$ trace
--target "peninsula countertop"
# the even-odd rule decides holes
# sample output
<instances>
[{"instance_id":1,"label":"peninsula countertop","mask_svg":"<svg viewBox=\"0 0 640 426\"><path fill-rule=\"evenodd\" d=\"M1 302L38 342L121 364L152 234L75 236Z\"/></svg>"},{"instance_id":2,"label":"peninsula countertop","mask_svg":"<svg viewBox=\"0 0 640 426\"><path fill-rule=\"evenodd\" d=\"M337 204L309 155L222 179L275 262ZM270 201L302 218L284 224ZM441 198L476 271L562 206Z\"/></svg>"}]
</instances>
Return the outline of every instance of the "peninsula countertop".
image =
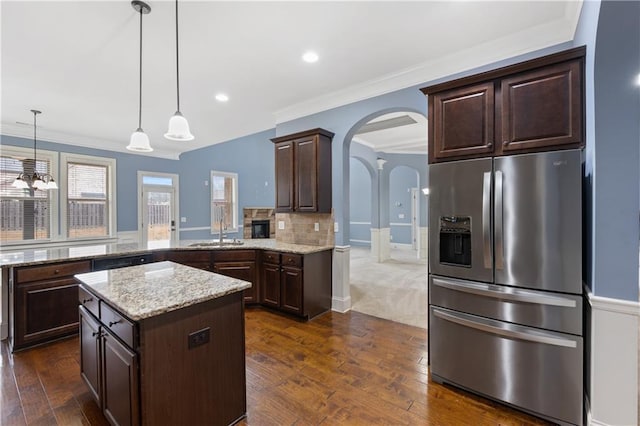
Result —
<instances>
[{"instance_id":1,"label":"peninsula countertop","mask_svg":"<svg viewBox=\"0 0 640 426\"><path fill-rule=\"evenodd\" d=\"M137 321L220 297L250 288L252 283L167 261L75 275L88 290L104 300L132 320Z\"/></svg>"},{"instance_id":2,"label":"peninsula countertop","mask_svg":"<svg viewBox=\"0 0 640 426\"><path fill-rule=\"evenodd\" d=\"M333 249L333 246L319 246L285 243L272 239L243 239L241 245L205 246L193 246L197 244L215 242L215 238L211 240L182 240L174 244L168 243L162 246L147 246L136 243L110 243L60 246L54 247L37 247L17 250L7 249L0 250L0 267L15 266L26 266L58 261L90 259L107 256L119 256L134 255L166 250L243 250L260 249L299 254L309 254Z\"/></svg>"}]
</instances>

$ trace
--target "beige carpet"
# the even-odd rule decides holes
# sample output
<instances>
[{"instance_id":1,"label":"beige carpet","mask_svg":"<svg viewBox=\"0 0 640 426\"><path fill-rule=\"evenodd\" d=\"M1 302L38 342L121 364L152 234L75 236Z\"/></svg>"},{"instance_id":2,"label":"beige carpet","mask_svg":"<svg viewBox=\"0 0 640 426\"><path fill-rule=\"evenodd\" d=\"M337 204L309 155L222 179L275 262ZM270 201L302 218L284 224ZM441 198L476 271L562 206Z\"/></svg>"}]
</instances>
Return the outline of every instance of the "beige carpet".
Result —
<instances>
[{"instance_id":1,"label":"beige carpet","mask_svg":"<svg viewBox=\"0 0 640 426\"><path fill-rule=\"evenodd\" d=\"M350 285L352 308L355 311L398 322L427 329L427 269L426 260L417 260L415 251L405 248L396 248L391 250L391 259L382 263L377 263L372 259L368 248L352 247L350 251Z\"/></svg>"}]
</instances>

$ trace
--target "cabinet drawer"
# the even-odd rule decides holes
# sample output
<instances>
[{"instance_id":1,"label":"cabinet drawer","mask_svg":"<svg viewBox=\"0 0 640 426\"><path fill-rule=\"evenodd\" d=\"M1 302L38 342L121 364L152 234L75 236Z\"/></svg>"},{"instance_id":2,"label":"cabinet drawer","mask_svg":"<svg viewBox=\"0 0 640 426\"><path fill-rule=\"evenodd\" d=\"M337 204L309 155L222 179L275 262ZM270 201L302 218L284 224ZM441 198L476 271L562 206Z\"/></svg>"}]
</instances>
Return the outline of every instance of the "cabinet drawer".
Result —
<instances>
[{"instance_id":1,"label":"cabinet drawer","mask_svg":"<svg viewBox=\"0 0 640 426\"><path fill-rule=\"evenodd\" d=\"M17 283L28 282L74 275L91 271L91 263L90 259L85 261L72 262L53 264L49 265L20 268L16 270L16 279Z\"/></svg>"},{"instance_id":2,"label":"cabinet drawer","mask_svg":"<svg viewBox=\"0 0 640 426\"><path fill-rule=\"evenodd\" d=\"M224 251L214 251L213 256L214 262L223 261L223 262L230 261L236 261L255 260L256 255L254 250L226 250Z\"/></svg>"},{"instance_id":3,"label":"cabinet drawer","mask_svg":"<svg viewBox=\"0 0 640 426\"><path fill-rule=\"evenodd\" d=\"M113 309L103 301L100 301L100 318L103 324L114 334L130 347L135 348L134 344L135 336L135 325Z\"/></svg>"},{"instance_id":4,"label":"cabinet drawer","mask_svg":"<svg viewBox=\"0 0 640 426\"><path fill-rule=\"evenodd\" d=\"M207 262L211 260L211 256L209 251L187 250L185 251L174 251L167 254L166 259L177 262Z\"/></svg>"},{"instance_id":5,"label":"cabinet drawer","mask_svg":"<svg viewBox=\"0 0 640 426\"><path fill-rule=\"evenodd\" d=\"M280 253L276 252L268 251L264 251L263 254L263 262L267 263L278 264L280 263Z\"/></svg>"},{"instance_id":6,"label":"cabinet drawer","mask_svg":"<svg viewBox=\"0 0 640 426\"><path fill-rule=\"evenodd\" d=\"M302 256L300 255L295 254L283 253L282 256L282 265L285 266L294 266L301 267L302 265Z\"/></svg>"},{"instance_id":7,"label":"cabinet drawer","mask_svg":"<svg viewBox=\"0 0 640 426\"><path fill-rule=\"evenodd\" d=\"M83 287L79 286L78 289L78 298L79 304L83 306L97 318L99 317L99 299L95 296L89 292L84 289Z\"/></svg>"}]
</instances>

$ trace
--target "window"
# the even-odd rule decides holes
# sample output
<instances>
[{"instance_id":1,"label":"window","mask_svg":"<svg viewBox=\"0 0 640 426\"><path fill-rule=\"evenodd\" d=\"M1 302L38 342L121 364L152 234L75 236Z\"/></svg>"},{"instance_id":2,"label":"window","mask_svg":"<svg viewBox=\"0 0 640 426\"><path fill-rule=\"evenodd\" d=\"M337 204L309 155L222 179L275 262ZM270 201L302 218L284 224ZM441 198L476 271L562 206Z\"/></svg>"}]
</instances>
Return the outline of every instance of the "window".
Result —
<instances>
[{"instance_id":1,"label":"window","mask_svg":"<svg viewBox=\"0 0 640 426\"><path fill-rule=\"evenodd\" d=\"M63 196L62 211L64 235L68 238L73 239L108 237L115 235L115 219L116 213L113 193L115 185L115 159L104 158L71 154L62 154L63 174Z\"/></svg>"},{"instance_id":2,"label":"window","mask_svg":"<svg viewBox=\"0 0 640 426\"><path fill-rule=\"evenodd\" d=\"M33 149L10 146L3 146L0 155L0 240L3 244L31 242L39 240L48 240L57 236L57 190L46 190L20 189L14 188L12 184L16 177L23 172L30 174L34 171ZM57 154L49 151L38 150L36 168L39 173L50 174L57 180Z\"/></svg>"},{"instance_id":3,"label":"window","mask_svg":"<svg viewBox=\"0 0 640 426\"><path fill-rule=\"evenodd\" d=\"M238 210L237 201L237 186L238 178L236 173L232 173L213 171L211 173L211 233L218 233L220 230L220 220L223 220L223 231L232 232L237 232L238 225L237 214Z\"/></svg>"}]
</instances>

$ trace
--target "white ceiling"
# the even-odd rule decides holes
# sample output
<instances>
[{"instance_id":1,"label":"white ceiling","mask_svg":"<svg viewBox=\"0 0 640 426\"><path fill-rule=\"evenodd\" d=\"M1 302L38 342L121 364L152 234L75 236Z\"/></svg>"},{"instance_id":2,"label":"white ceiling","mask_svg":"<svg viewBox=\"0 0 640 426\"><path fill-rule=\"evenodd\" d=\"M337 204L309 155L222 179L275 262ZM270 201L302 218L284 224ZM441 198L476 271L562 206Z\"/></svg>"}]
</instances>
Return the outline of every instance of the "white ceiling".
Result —
<instances>
[{"instance_id":1,"label":"white ceiling","mask_svg":"<svg viewBox=\"0 0 640 426\"><path fill-rule=\"evenodd\" d=\"M174 3L170 1L148 1L153 11L143 17L143 126L155 150L151 155L175 159L180 153L272 128L281 122L403 88L572 39L581 8L580 1L414 2L291 2L185 1L180 2L180 42L181 110L188 119L196 139L190 142L171 142L162 137L175 110L175 52ZM125 152L131 132L137 128L139 16L127 1L4 1L0 2L1 26L1 118L3 134L32 137L32 127L15 122L32 123L31 108L41 109L39 139ZM317 51L321 59L315 64L306 64L299 58L308 49ZM224 105L213 98L217 92L226 92L231 100Z\"/></svg>"}]
</instances>

